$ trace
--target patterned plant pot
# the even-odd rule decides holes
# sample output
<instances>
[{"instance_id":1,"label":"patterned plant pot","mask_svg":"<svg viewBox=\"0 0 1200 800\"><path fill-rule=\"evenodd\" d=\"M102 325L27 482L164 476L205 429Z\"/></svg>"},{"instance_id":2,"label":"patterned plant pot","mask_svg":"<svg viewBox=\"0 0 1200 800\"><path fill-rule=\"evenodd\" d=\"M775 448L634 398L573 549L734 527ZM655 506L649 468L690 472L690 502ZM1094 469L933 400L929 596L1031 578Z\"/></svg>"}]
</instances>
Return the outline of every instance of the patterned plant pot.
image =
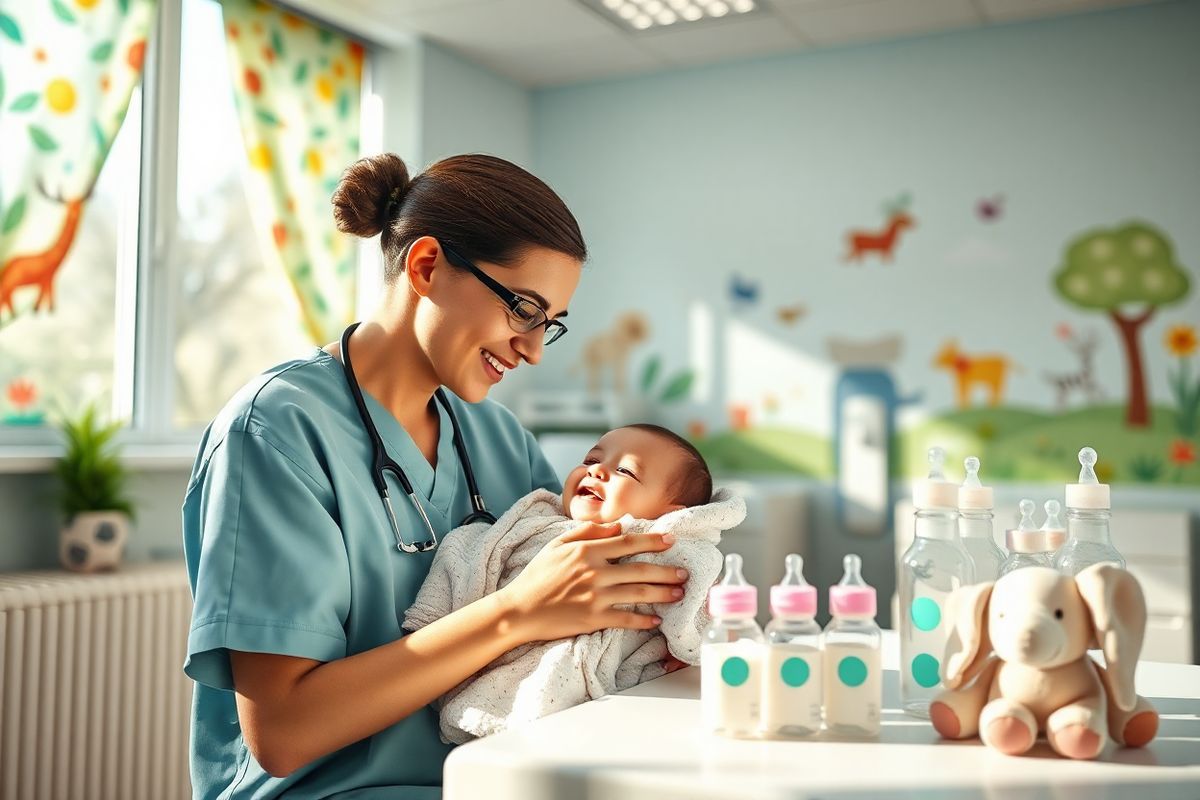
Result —
<instances>
[{"instance_id":1,"label":"patterned plant pot","mask_svg":"<svg viewBox=\"0 0 1200 800\"><path fill-rule=\"evenodd\" d=\"M60 531L59 554L63 568L78 572L91 572L116 568L120 563L129 532L130 522L128 515L119 511L94 511L77 514L69 525Z\"/></svg>"}]
</instances>

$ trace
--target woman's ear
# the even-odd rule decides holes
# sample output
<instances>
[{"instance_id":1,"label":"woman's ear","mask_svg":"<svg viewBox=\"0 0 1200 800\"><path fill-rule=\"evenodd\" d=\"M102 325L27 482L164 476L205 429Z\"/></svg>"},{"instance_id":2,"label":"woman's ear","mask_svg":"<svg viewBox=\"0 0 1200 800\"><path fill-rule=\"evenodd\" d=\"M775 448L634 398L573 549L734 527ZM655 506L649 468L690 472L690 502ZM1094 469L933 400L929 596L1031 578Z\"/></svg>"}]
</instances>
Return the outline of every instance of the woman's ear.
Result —
<instances>
[{"instance_id":1,"label":"woman's ear","mask_svg":"<svg viewBox=\"0 0 1200 800\"><path fill-rule=\"evenodd\" d=\"M435 269L442 249L438 240L431 236L423 236L414 241L409 247L406 253L403 276L416 294L423 297L429 295Z\"/></svg>"},{"instance_id":2,"label":"woman's ear","mask_svg":"<svg viewBox=\"0 0 1200 800\"><path fill-rule=\"evenodd\" d=\"M952 626L947 642L942 668L942 678L948 688L955 689L971 680L977 673L991 653L992 647L987 629L987 613L993 586L992 581L961 587L950 594L946 603L946 619Z\"/></svg>"},{"instance_id":3,"label":"woman's ear","mask_svg":"<svg viewBox=\"0 0 1200 800\"><path fill-rule=\"evenodd\" d=\"M1117 706L1124 711L1132 710L1137 700L1134 684L1134 676L1144 637L1147 613L1143 592L1136 579L1127 571L1111 564L1098 564L1085 569L1075 577L1076 586L1090 613L1097 640L1105 656L1110 695Z\"/></svg>"}]
</instances>

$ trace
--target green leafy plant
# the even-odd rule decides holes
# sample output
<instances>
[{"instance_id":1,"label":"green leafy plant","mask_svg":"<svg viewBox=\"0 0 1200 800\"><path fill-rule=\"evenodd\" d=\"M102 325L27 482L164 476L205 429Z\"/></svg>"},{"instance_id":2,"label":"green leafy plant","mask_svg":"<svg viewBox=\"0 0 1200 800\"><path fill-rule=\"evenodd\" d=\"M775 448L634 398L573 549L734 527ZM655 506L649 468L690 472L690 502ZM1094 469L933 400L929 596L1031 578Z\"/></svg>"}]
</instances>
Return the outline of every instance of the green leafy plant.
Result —
<instances>
[{"instance_id":1,"label":"green leafy plant","mask_svg":"<svg viewBox=\"0 0 1200 800\"><path fill-rule=\"evenodd\" d=\"M695 372L690 369L681 370L667 380L661 391L655 388L661 368L661 358L657 355L653 355L646 363L643 369L640 382L640 387L643 394L659 403L668 404L682 399L688 395L695 378Z\"/></svg>"},{"instance_id":2,"label":"green leafy plant","mask_svg":"<svg viewBox=\"0 0 1200 800\"><path fill-rule=\"evenodd\" d=\"M61 507L69 522L78 513L89 511L120 511L134 517L133 506L126 492L128 473L112 441L122 426L118 421L103 426L97 418L95 406L90 406L75 419L65 418L59 425L67 449L55 467L62 485Z\"/></svg>"},{"instance_id":3,"label":"green leafy plant","mask_svg":"<svg viewBox=\"0 0 1200 800\"><path fill-rule=\"evenodd\" d=\"M1157 482L1163 474L1164 462L1159 458L1147 455L1142 455L1132 460L1130 464L1130 470L1135 480L1142 482Z\"/></svg>"}]
</instances>

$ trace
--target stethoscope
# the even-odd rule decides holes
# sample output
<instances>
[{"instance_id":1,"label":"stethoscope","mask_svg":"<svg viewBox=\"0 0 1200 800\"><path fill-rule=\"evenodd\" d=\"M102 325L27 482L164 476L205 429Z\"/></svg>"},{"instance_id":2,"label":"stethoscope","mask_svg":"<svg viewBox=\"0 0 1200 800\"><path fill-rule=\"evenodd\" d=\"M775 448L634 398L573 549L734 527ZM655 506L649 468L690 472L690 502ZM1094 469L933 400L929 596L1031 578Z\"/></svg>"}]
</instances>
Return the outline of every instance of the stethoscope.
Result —
<instances>
[{"instance_id":1,"label":"stethoscope","mask_svg":"<svg viewBox=\"0 0 1200 800\"><path fill-rule=\"evenodd\" d=\"M370 416L352 366L349 345L351 335L361 323L356 322L347 327L341 337L341 353L347 382L355 402L363 426L371 440L372 450L372 478L387 512L398 550L408 553L426 552L435 548L439 542L432 525L403 469L385 451L383 442ZM461 464L470 495L473 510L460 522L460 526L478 522L495 523L496 519L486 508L478 488L465 445L460 435L456 417L441 387L435 391L435 396L446 412L451 424L453 444ZM385 480L388 471L396 478L424 522L429 534L429 540L410 544L403 539Z\"/></svg>"}]
</instances>

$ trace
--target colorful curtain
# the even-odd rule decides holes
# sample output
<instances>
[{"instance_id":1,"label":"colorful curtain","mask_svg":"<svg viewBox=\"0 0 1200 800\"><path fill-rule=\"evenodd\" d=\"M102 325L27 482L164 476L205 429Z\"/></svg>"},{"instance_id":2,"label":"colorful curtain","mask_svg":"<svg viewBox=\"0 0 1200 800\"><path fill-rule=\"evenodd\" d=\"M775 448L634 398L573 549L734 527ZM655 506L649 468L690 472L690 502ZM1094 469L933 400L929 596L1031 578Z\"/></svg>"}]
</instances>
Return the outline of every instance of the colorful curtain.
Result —
<instances>
[{"instance_id":1,"label":"colorful curtain","mask_svg":"<svg viewBox=\"0 0 1200 800\"><path fill-rule=\"evenodd\" d=\"M86 201L124 119L133 90L141 76L147 38L154 20L155 0L0 0L0 162L0 326L12 320L20 309L54 310L54 279L73 242Z\"/></svg>"},{"instance_id":2,"label":"colorful curtain","mask_svg":"<svg viewBox=\"0 0 1200 800\"><path fill-rule=\"evenodd\" d=\"M334 340L353 318L356 280L356 251L351 238L335 230L330 199L342 170L359 156L360 102L364 49L362 45L267 4L248 0L224 0L223 7L229 56L241 128L251 167L248 193L264 252L285 271L297 295L306 329L317 345Z\"/></svg>"}]
</instances>

